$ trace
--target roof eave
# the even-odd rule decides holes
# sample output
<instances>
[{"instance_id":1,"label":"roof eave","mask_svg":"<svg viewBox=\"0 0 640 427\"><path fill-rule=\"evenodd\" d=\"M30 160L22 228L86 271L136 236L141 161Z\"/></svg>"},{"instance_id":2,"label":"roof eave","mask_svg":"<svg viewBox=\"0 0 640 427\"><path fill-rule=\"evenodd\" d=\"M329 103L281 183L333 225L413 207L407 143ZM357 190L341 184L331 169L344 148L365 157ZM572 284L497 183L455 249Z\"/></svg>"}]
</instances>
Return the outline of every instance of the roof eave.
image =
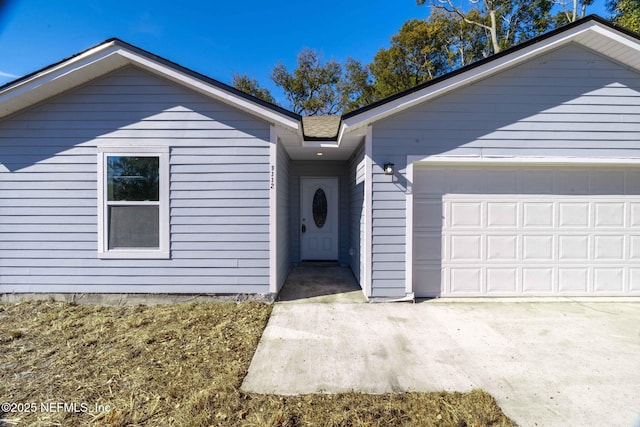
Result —
<instances>
[{"instance_id":1,"label":"roof eave","mask_svg":"<svg viewBox=\"0 0 640 427\"><path fill-rule=\"evenodd\" d=\"M126 65L125 59L113 56L115 42L111 40L41 70L35 72L7 84L0 88L0 117L7 116L60 93L71 88L82 84L93 76L102 75ZM93 66L97 61L101 61L101 68L100 72Z\"/></svg>"},{"instance_id":2,"label":"roof eave","mask_svg":"<svg viewBox=\"0 0 640 427\"><path fill-rule=\"evenodd\" d=\"M64 92L117 69L131 65L147 70L205 95L233 106L275 124L294 130L299 130L300 116L294 113L241 92L223 83L200 74L116 39L111 39L101 44L51 66L10 83L0 88L0 118L4 117Z\"/></svg>"},{"instance_id":3,"label":"roof eave","mask_svg":"<svg viewBox=\"0 0 640 427\"><path fill-rule=\"evenodd\" d=\"M346 133L365 126L425 101L444 94L455 89L482 79L529 60L539 55L566 44L570 43L583 33L593 31L608 37L614 37L618 41L640 51L637 34L614 25L596 15L592 15L526 42L507 50L472 64L400 93L344 115L340 135L340 139Z\"/></svg>"}]
</instances>

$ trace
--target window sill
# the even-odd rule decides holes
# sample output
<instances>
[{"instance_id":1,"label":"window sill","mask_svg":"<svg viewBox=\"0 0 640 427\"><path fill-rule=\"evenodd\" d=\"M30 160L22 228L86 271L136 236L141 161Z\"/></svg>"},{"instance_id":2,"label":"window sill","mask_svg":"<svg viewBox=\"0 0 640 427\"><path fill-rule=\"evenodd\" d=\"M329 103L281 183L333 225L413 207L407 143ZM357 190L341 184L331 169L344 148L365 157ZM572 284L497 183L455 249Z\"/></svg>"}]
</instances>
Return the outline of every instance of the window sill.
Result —
<instances>
[{"instance_id":1,"label":"window sill","mask_svg":"<svg viewBox=\"0 0 640 427\"><path fill-rule=\"evenodd\" d=\"M162 251L154 250L156 251L142 250L112 250L107 252L98 252L97 256L99 260L100 259L170 259L170 251Z\"/></svg>"}]
</instances>

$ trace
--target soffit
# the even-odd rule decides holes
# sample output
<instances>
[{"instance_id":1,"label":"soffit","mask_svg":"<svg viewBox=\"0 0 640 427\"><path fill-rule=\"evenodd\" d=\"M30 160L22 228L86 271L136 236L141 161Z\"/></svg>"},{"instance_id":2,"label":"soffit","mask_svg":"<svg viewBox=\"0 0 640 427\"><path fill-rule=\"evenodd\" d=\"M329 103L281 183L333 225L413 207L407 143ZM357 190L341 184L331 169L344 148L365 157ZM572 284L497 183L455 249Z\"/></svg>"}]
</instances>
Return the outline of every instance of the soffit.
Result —
<instances>
[{"instance_id":1,"label":"soffit","mask_svg":"<svg viewBox=\"0 0 640 427\"><path fill-rule=\"evenodd\" d=\"M355 131L343 136L339 141L331 140L318 140L308 141L303 139L298 132L282 131L278 133L279 142L283 145L289 156L293 160L348 160L363 141L365 136L365 129L359 131ZM317 153L323 153L319 156Z\"/></svg>"}]
</instances>

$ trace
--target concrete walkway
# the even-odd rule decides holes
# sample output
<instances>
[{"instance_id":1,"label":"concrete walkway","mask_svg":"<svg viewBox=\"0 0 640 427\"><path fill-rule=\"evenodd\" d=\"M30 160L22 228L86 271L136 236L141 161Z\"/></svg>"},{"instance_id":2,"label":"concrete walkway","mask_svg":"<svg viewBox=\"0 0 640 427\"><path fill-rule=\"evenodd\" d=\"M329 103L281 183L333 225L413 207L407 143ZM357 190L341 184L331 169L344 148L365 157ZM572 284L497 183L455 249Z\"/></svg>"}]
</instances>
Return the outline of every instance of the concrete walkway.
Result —
<instances>
[{"instance_id":1,"label":"concrete walkway","mask_svg":"<svg viewBox=\"0 0 640 427\"><path fill-rule=\"evenodd\" d=\"M420 303L374 304L276 304L243 384L242 390L263 393L294 394L352 391L379 393L406 391L465 391L480 387L493 395L505 413L521 426L636 426L640 419L640 303L624 302L609 303L579 302L446 302L441 300Z\"/></svg>"},{"instance_id":2,"label":"concrete walkway","mask_svg":"<svg viewBox=\"0 0 640 427\"><path fill-rule=\"evenodd\" d=\"M296 303L363 303L367 300L349 267L342 267L334 262L303 262L293 268L286 280L277 298L277 302Z\"/></svg>"}]
</instances>

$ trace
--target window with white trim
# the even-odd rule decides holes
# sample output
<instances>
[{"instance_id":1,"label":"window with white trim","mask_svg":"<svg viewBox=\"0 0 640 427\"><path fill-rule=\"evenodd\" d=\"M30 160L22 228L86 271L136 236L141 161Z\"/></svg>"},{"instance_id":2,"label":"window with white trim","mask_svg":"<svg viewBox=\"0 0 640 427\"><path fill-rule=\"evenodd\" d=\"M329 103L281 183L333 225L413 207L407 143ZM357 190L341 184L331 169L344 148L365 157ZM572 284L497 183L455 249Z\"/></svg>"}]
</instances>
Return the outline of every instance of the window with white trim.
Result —
<instances>
[{"instance_id":1,"label":"window with white trim","mask_svg":"<svg viewBox=\"0 0 640 427\"><path fill-rule=\"evenodd\" d=\"M99 210L98 215L98 258L169 258L169 218L168 147L114 147L99 149L98 178L99 182L98 189Z\"/></svg>"}]
</instances>

